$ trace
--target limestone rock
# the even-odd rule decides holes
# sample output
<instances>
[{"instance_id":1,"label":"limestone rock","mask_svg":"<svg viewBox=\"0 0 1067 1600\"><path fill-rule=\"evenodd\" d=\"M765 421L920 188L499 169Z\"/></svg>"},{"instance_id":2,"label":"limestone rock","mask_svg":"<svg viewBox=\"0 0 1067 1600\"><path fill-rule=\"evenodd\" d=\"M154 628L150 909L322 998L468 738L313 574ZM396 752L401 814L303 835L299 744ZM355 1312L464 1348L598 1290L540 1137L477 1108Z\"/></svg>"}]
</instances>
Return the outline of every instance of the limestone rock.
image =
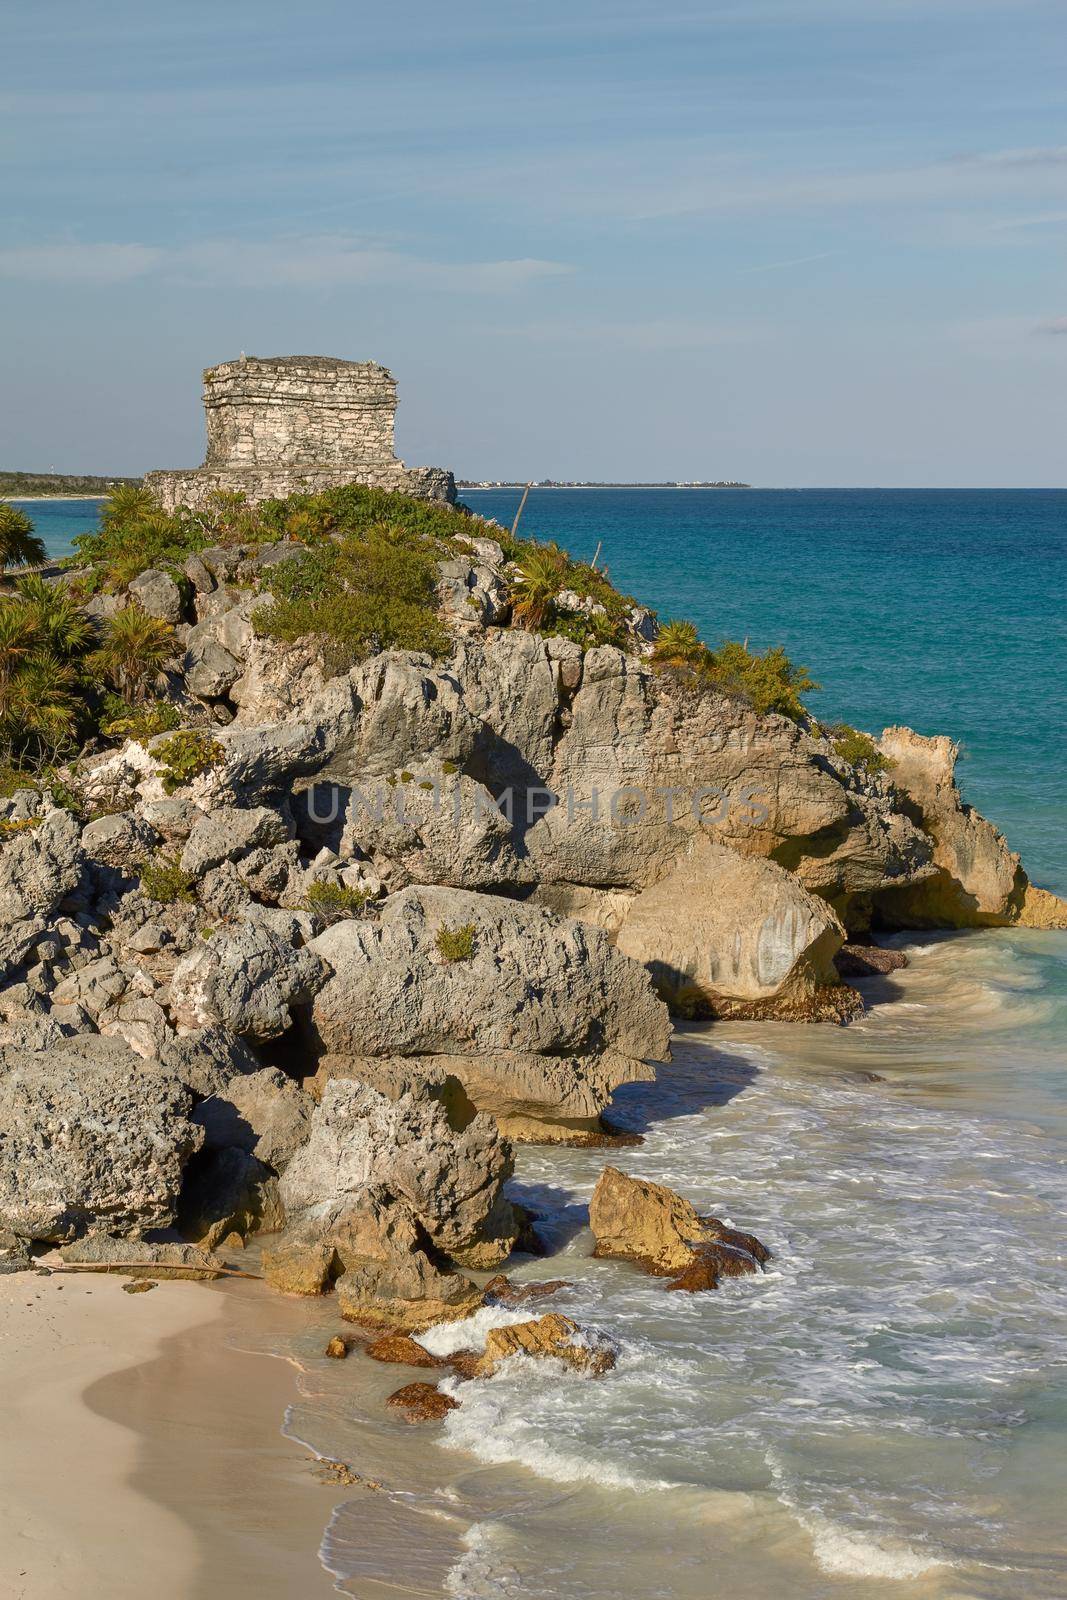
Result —
<instances>
[{"instance_id":1,"label":"limestone rock","mask_svg":"<svg viewBox=\"0 0 1067 1600\"><path fill-rule=\"evenodd\" d=\"M192 1095L175 1077L149 1069L144 1061L112 1040L98 1040L94 1048L79 1040L42 1054L7 1049L0 1056L0 1224L23 1238L62 1243L86 1231L136 1236L173 1223L183 1167L202 1141L201 1131L191 1122Z\"/></svg>"},{"instance_id":2,"label":"limestone rock","mask_svg":"<svg viewBox=\"0 0 1067 1600\"><path fill-rule=\"evenodd\" d=\"M878 899L886 916L906 926L961 926L1006 925L1018 920L1028 882L1018 858L994 826L963 802L954 777L960 747L946 736L924 737L903 726L885 729L879 742L879 751L891 761L893 781L904 794L916 820L934 840L933 863L937 873L917 885L887 892Z\"/></svg>"},{"instance_id":3,"label":"limestone rock","mask_svg":"<svg viewBox=\"0 0 1067 1600\"><path fill-rule=\"evenodd\" d=\"M121 1270L129 1276L144 1279L155 1275L200 1281L217 1279L221 1275L220 1265L208 1252L187 1243L120 1238L104 1234L96 1234L61 1247L60 1254L65 1263L102 1272Z\"/></svg>"},{"instance_id":4,"label":"limestone rock","mask_svg":"<svg viewBox=\"0 0 1067 1600\"><path fill-rule=\"evenodd\" d=\"M609 1091L620 1083L648 1077L644 1059L665 1057L671 1027L641 968L617 954L604 934L535 908L489 896L430 887L407 889L384 902L380 923L347 920L325 931L309 946L334 972L313 1003L310 1024L314 1045L331 1056L445 1056L476 1105L508 1120L512 1117L592 1130ZM467 924L475 928L471 958L448 962L437 948L437 931Z\"/></svg>"},{"instance_id":5,"label":"limestone rock","mask_svg":"<svg viewBox=\"0 0 1067 1600\"><path fill-rule=\"evenodd\" d=\"M72 894L79 885L83 864L78 825L70 812L58 809L44 815L36 825L19 832L0 844L0 926L37 918L52 919L66 896Z\"/></svg>"},{"instance_id":6,"label":"limestone rock","mask_svg":"<svg viewBox=\"0 0 1067 1600\"><path fill-rule=\"evenodd\" d=\"M206 1097L226 1088L238 1074L258 1072L261 1064L244 1040L221 1026L214 1025L191 1031L183 1036L169 1036L159 1052L159 1065L189 1087L197 1097Z\"/></svg>"},{"instance_id":7,"label":"limestone rock","mask_svg":"<svg viewBox=\"0 0 1067 1600\"><path fill-rule=\"evenodd\" d=\"M616 1354L606 1341L593 1339L569 1318L556 1312L530 1321L491 1329L486 1336L485 1352L473 1368L476 1377L491 1377L505 1361L516 1355L561 1361L573 1370L598 1377L615 1366Z\"/></svg>"},{"instance_id":8,"label":"limestone rock","mask_svg":"<svg viewBox=\"0 0 1067 1600\"><path fill-rule=\"evenodd\" d=\"M400 1364L421 1368L430 1368L446 1365L442 1359L433 1355L409 1335L393 1331L384 1333L366 1345L364 1352L367 1356L379 1362Z\"/></svg>"},{"instance_id":9,"label":"limestone rock","mask_svg":"<svg viewBox=\"0 0 1067 1600\"><path fill-rule=\"evenodd\" d=\"M204 1129L204 1151L235 1147L252 1155L278 1173L282 1173L309 1136L314 1102L296 1083L277 1068L262 1068L250 1073L236 1075L221 1089L202 1102L193 1113L193 1120Z\"/></svg>"},{"instance_id":10,"label":"limestone rock","mask_svg":"<svg viewBox=\"0 0 1067 1600\"><path fill-rule=\"evenodd\" d=\"M424 1382L414 1382L401 1388L388 1397L386 1404L402 1411L407 1422L416 1423L438 1420L457 1407L459 1402L443 1392L435 1385Z\"/></svg>"},{"instance_id":11,"label":"limestone rock","mask_svg":"<svg viewBox=\"0 0 1067 1600\"><path fill-rule=\"evenodd\" d=\"M465 1259L481 1243L502 1186L512 1169L510 1150L489 1118L478 1115L460 1131L452 1126L445 1105L427 1088L391 1100L372 1088L352 1080L331 1081L312 1119L310 1137L290 1160L281 1183L282 1199L290 1216L350 1196L362 1197L375 1184L386 1184L391 1195L406 1206L435 1248L454 1259ZM511 1245L509 1238L491 1244L490 1253L499 1261Z\"/></svg>"},{"instance_id":12,"label":"limestone rock","mask_svg":"<svg viewBox=\"0 0 1067 1600\"><path fill-rule=\"evenodd\" d=\"M184 612L184 599L180 585L170 574L158 569L148 568L132 580L129 585L130 596L142 610L171 624L181 622Z\"/></svg>"},{"instance_id":13,"label":"limestone rock","mask_svg":"<svg viewBox=\"0 0 1067 1600\"><path fill-rule=\"evenodd\" d=\"M630 903L616 943L620 951L647 964L656 988L673 1007L687 1014L801 1018L824 1016L837 1020L863 1007L856 993L843 987L833 959L844 938L844 929L828 903L806 891L795 877L772 861L742 855L706 837L693 840L675 868L655 886L638 894Z\"/></svg>"},{"instance_id":14,"label":"limestone rock","mask_svg":"<svg viewBox=\"0 0 1067 1600\"><path fill-rule=\"evenodd\" d=\"M263 806L247 809L223 806L214 808L198 820L192 828L180 857L183 869L197 878L226 861L238 861L249 852L282 844L289 838L289 829L277 811Z\"/></svg>"},{"instance_id":15,"label":"limestone rock","mask_svg":"<svg viewBox=\"0 0 1067 1600\"><path fill-rule=\"evenodd\" d=\"M292 1021L290 1006L307 1003L325 980L329 969L310 948L295 948L270 929L261 918L215 934L178 963L170 985L170 1007L179 1031L190 1031L218 1024L237 1034L259 1040L270 1040L284 1033Z\"/></svg>"},{"instance_id":16,"label":"limestone rock","mask_svg":"<svg viewBox=\"0 0 1067 1600\"><path fill-rule=\"evenodd\" d=\"M732 1229L715 1218L701 1218L689 1202L665 1186L644 1179L631 1177L610 1166L603 1170L590 1203L590 1225L596 1241L596 1257L630 1260L652 1274L674 1278L670 1287L691 1290L717 1287L720 1275L733 1276L756 1271L769 1257L769 1251L752 1235Z\"/></svg>"}]
</instances>

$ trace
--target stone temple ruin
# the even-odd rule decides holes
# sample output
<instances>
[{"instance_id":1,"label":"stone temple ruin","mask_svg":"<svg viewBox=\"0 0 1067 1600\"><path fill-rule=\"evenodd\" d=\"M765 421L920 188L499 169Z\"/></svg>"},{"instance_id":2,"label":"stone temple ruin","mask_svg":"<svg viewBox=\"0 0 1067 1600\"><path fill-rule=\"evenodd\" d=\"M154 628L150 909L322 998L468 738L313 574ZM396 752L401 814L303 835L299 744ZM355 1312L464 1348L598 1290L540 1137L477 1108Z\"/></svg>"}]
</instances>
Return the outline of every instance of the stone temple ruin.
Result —
<instances>
[{"instance_id":1,"label":"stone temple ruin","mask_svg":"<svg viewBox=\"0 0 1067 1600\"><path fill-rule=\"evenodd\" d=\"M263 358L243 357L205 370L203 395L208 439L206 460L200 469L150 472L144 482L169 512L178 506L201 507L213 491L242 491L249 502L354 483L396 491L426 499L454 502L456 495L453 473L441 468L408 468L394 454L395 381L389 371L376 363L303 356Z\"/></svg>"}]
</instances>

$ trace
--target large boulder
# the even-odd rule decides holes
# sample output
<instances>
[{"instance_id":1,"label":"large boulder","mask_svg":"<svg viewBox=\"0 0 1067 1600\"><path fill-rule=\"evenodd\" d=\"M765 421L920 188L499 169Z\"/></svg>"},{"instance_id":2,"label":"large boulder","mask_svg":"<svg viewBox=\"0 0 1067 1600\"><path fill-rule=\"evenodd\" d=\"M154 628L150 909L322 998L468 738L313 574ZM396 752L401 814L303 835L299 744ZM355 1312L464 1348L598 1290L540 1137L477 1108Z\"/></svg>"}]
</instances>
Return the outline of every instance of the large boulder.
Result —
<instances>
[{"instance_id":1,"label":"large boulder","mask_svg":"<svg viewBox=\"0 0 1067 1600\"><path fill-rule=\"evenodd\" d=\"M53 916L67 896L73 893L80 883L84 862L77 821L68 811L56 809L37 819L31 819L10 837L0 842L0 926Z\"/></svg>"},{"instance_id":2,"label":"large boulder","mask_svg":"<svg viewBox=\"0 0 1067 1600\"><path fill-rule=\"evenodd\" d=\"M340 1061L365 1062L366 1058L443 1057L478 1109L490 1110L506 1131L518 1137L587 1135L599 1132L598 1115L614 1086L651 1076L645 1060L666 1058L670 1033L668 1017L640 967L617 953L604 933L529 905L462 891L427 887L407 889L384 902L379 922L349 920L334 925L308 946L334 973L316 996L310 1012L311 1040L336 1073ZM448 956L448 934L460 929L467 931L468 953Z\"/></svg>"},{"instance_id":3,"label":"large boulder","mask_svg":"<svg viewBox=\"0 0 1067 1600\"><path fill-rule=\"evenodd\" d=\"M265 1041L281 1036L292 1023L291 1007L308 1003L329 972L321 957L307 947L296 947L258 918L218 931L177 963L170 986L170 1010L180 1033L217 1025L254 1040Z\"/></svg>"},{"instance_id":4,"label":"large boulder","mask_svg":"<svg viewBox=\"0 0 1067 1600\"><path fill-rule=\"evenodd\" d=\"M310 1139L291 1161L279 1185L288 1225L264 1255L264 1271L274 1286L291 1293L317 1294L336 1285L339 1308L347 1319L416 1331L440 1320L465 1316L481 1302L482 1293L454 1264L485 1268L497 1263L509 1252L518 1225L500 1191L511 1169L510 1149L489 1118L477 1117L459 1129L450 1120L441 1083L413 1086L395 1101L353 1080L331 1082L314 1117Z\"/></svg>"},{"instance_id":5,"label":"large boulder","mask_svg":"<svg viewBox=\"0 0 1067 1600\"><path fill-rule=\"evenodd\" d=\"M706 837L693 840L674 869L654 886L633 898L615 940L620 951L646 964L658 991L674 1009L688 1015L842 1020L862 1008L856 992L842 985L833 960L844 939L844 929L832 908L772 860L744 856Z\"/></svg>"},{"instance_id":6,"label":"large boulder","mask_svg":"<svg viewBox=\"0 0 1067 1600\"><path fill-rule=\"evenodd\" d=\"M713 1217L701 1217L689 1202L664 1185L629 1176L611 1166L604 1168L590 1203L590 1225L595 1241L596 1257L629 1260L653 1275L672 1278L670 1287L685 1290L716 1288L720 1276L739 1276L757 1271L769 1257L769 1251L752 1235L735 1230Z\"/></svg>"},{"instance_id":7,"label":"large boulder","mask_svg":"<svg viewBox=\"0 0 1067 1600\"><path fill-rule=\"evenodd\" d=\"M192 1094L175 1076L150 1069L140 1057L114 1041L97 1039L91 1049L77 1040L41 1054L8 1049L0 1053L0 1225L27 1239L62 1243L85 1233L139 1236L174 1222L183 1169L202 1141L202 1131L191 1122Z\"/></svg>"}]
</instances>

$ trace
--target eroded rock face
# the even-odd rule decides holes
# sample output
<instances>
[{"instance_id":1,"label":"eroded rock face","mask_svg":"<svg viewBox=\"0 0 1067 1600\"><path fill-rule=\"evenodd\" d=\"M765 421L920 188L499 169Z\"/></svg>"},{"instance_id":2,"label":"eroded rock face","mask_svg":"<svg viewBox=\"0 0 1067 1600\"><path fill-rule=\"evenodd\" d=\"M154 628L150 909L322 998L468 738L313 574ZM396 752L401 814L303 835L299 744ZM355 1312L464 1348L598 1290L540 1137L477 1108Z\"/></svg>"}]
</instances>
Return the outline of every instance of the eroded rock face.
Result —
<instances>
[{"instance_id":1,"label":"eroded rock face","mask_svg":"<svg viewBox=\"0 0 1067 1600\"><path fill-rule=\"evenodd\" d=\"M310 1138L289 1163L279 1187L289 1224L263 1260L266 1274L277 1287L296 1293L321 1293L335 1283L340 1311L349 1320L413 1331L466 1314L482 1302L482 1292L448 1262L484 1268L500 1262L512 1246L518 1226L500 1192L511 1169L510 1150L489 1118L477 1116L459 1130L451 1124L440 1085L415 1084L394 1100L352 1079L330 1082L313 1119Z\"/></svg>"},{"instance_id":2,"label":"eroded rock face","mask_svg":"<svg viewBox=\"0 0 1067 1600\"><path fill-rule=\"evenodd\" d=\"M1018 858L995 827L962 801L954 776L960 747L946 736L927 738L903 727L886 728L879 742L879 751L893 762L893 781L906 796L916 820L934 840L933 862L937 873L919 884L883 895L878 902L889 917L899 918L905 926L969 926L1006 924L1017 921L1027 882Z\"/></svg>"},{"instance_id":3,"label":"eroded rock face","mask_svg":"<svg viewBox=\"0 0 1067 1600\"><path fill-rule=\"evenodd\" d=\"M862 1008L858 995L842 986L833 958L844 940L844 929L831 907L775 862L744 856L708 838L697 838L667 877L631 900L616 939L618 949L647 965L657 990L674 1007L690 1015L801 1017L839 1020Z\"/></svg>"},{"instance_id":4,"label":"eroded rock face","mask_svg":"<svg viewBox=\"0 0 1067 1600\"><path fill-rule=\"evenodd\" d=\"M720 1276L735 1276L757 1271L770 1254L754 1236L728 1227L715 1218L701 1218L689 1202L664 1185L626 1175L610 1165L603 1170L590 1203L590 1225L596 1241L595 1256L632 1261L653 1275L672 1278L670 1288L690 1291L715 1288Z\"/></svg>"},{"instance_id":5,"label":"eroded rock face","mask_svg":"<svg viewBox=\"0 0 1067 1600\"><path fill-rule=\"evenodd\" d=\"M184 1032L219 1025L239 1035L263 1041L281 1036L292 1023L291 1006L307 1003L327 978L328 969L309 948L296 948L259 919L216 933L178 963L170 985L170 1005L177 1028Z\"/></svg>"},{"instance_id":6,"label":"eroded rock face","mask_svg":"<svg viewBox=\"0 0 1067 1600\"><path fill-rule=\"evenodd\" d=\"M191 1120L192 1095L174 1076L151 1070L142 1059L113 1041L98 1040L91 1053L73 1042L41 1054L9 1049L0 1053L0 1224L25 1239L59 1242L96 1232L133 1237L173 1224L184 1166L201 1143L202 1133Z\"/></svg>"},{"instance_id":7,"label":"eroded rock face","mask_svg":"<svg viewBox=\"0 0 1067 1600\"><path fill-rule=\"evenodd\" d=\"M327 930L309 946L334 972L312 1003L312 1040L337 1071L337 1058L443 1057L477 1107L491 1111L505 1128L528 1133L527 1124L538 1122L571 1132L592 1131L610 1088L648 1076L645 1058L663 1059L668 1049L670 1025L641 968L618 954L604 934L535 908L493 897L436 888L411 888L386 900L378 923L347 921ZM439 930L472 927L472 952L467 959L448 960L437 946Z\"/></svg>"}]
</instances>

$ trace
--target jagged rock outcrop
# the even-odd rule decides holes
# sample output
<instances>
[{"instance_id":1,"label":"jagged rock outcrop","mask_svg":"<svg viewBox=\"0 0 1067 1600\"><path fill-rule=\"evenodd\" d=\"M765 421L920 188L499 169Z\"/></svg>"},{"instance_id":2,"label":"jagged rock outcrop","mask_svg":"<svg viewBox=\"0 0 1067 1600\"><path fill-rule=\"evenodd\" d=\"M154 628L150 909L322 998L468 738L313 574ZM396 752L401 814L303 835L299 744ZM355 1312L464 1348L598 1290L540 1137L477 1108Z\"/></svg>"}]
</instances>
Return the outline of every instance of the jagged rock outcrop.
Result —
<instances>
[{"instance_id":1,"label":"jagged rock outcrop","mask_svg":"<svg viewBox=\"0 0 1067 1600\"><path fill-rule=\"evenodd\" d=\"M313 1119L310 1138L290 1161L279 1186L289 1223L264 1257L264 1271L275 1285L290 1292L319 1293L336 1284L339 1308L348 1319L415 1331L443 1319L465 1315L481 1301L482 1292L454 1266L489 1267L507 1256L518 1226L500 1192L511 1169L510 1150L490 1119L478 1116L459 1128L450 1121L443 1079L410 1088L394 1101L363 1083L343 1079L329 1084Z\"/></svg>"},{"instance_id":2,"label":"jagged rock outcrop","mask_svg":"<svg viewBox=\"0 0 1067 1600\"><path fill-rule=\"evenodd\" d=\"M184 1166L203 1141L202 1131L191 1121L192 1094L176 1077L148 1068L145 1062L115 1041L96 1040L92 1045L69 1043L43 1053L7 1049L0 1052L0 1225L27 1239L64 1243L88 1232L136 1237L174 1222Z\"/></svg>"},{"instance_id":3,"label":"jagged rock outcrop","mask_svg":"<svg viewBox=\"0 0 1067 1600\"><path fill-rule=\"evenodd\" d=\"M490 1377L508 1360L515 1356L558 1361L575 1371L591 1376L601 1376L615 1366L617 1357L613 1345L601 1336L593 1336L568 1317L559 1313L549 1313L542 1317L525 1322L490 1329L487 1334L484 1352L473 1368L472 1375L476 1377Z\"/></svg>"},{"instance_id":4,"label":"jagged rock outcrop","mask_svg":"<svg viewBox=\"0 0 1067 1600\"><path fill-rule=\"evenodd\" d=\"M325 961L334 974L316 995L310 1011L310 1038L319 1052L329 1057L332 1073L345 1057L365 1071L367 1057L379 1057L390 1072L397 1057L443 1058L477 1107L490 1111L504 1129L518 1136L567 1137L599 1131L598 1116L612 1087L649 1076L646 1060L665 1057L671 1028L641 968L613 950L606 935L538 909L494 897L437 888L410 888L386 900L378 921L341 922L314 939L308 949ZM470 954L451 961L438 947L438 933L460 926L472 928Z\"/></svg>"},{"instance_id":5,"label":"jagged rock outcrop","mask_svg":"<svg viewBox=\"0 0 1067 1600\"><path fill-rule=\"evenodd\" d=\"M673 1008L688 1015L817 1018L842 1020L862 1007L857 995L842 984L833 960L844 939L844 929L831 907L773 861L742 855L706 837L693 840L674 868L659 883L633 897L616 937L616 948L647 965L657 991Z\"/></svg>"},{"instance_id":6,"label":"jagged rock outcrop","mask_svg":"<svg viewBox=\"0 0 1067 1600\"><path fill-rule=\"evenodd\" d=\"M306 1004L327 979L329 969L310 947L297 947L259 919L243 922L240 926L216 931L178 963L170 984L170 1008L179 1031L190 1031L218 1024L241 1036L263 1041L281 1036L292 1023L291 1006Z\"/></svg>"},{"instance_id":7,"label":"jagged rock outcrop","mask_svg":"<svg viewBox=\"0 0 1067 1600\"><path fill-rule=\"evenodd\" d=\"M893 763L893 781L905 799L905 809L934 841L933 864L936 871L918 884L880 894L876 903L884 918L904 926L953 927L1023 924L1039 926L1067 926L1067 903L1031 887L1018 857L995 827L962 800L954 775L960 746L946 736L924 737L903 726L885 729L878 744L880 752Z\"/></svg>"},{"instance_id":8,"label":"jagged rock outcrop","mask_svg":"<svg viewBox=\"0 0 1067 1600\"><path fill-rule=\"evenodd\" d=\"M728 1227L716 1218L699 1217L692 1205L667 1187L644 1179L631 1177L610 1166L603 1170L590 1203L590 1226L596 1242L594 1254L601 1258L630 1260L652 1274L673 1279L669 1287L686 1290L716 1288L720 1276L736 1276L754 1272L769 1258L769 1251L754 1236Z\"/></svg>"}]
</instances>

